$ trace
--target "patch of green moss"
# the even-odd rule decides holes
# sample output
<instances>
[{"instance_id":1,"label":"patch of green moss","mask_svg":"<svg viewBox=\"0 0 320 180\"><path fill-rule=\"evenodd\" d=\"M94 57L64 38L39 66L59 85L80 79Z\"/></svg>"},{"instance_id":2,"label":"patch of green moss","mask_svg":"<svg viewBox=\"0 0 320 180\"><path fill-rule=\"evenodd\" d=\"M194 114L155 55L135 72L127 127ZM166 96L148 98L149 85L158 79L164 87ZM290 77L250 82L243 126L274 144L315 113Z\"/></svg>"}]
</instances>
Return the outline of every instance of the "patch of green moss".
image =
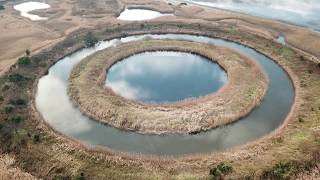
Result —
<instances>
[{"instance_id":1,"label":"patch of green moss","mask_svg":"<svg viewBox=\"0 0 320 180\"><path fill-rule=\"evenodd\" d=\"M279 49L279 54L284 57L287 58L288 58L292 57L293 53L293 51L289 48L285 46L283 46L283 47Z\"/></svg>"}]
</instances>

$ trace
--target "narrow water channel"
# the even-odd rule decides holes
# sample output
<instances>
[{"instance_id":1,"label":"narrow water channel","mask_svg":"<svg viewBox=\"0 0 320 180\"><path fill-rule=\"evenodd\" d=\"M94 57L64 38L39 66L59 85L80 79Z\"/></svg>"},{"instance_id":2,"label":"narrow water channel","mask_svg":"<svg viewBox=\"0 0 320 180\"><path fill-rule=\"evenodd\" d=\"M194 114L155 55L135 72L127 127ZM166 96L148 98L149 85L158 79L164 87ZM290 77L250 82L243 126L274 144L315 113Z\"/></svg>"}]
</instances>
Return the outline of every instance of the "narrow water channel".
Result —
<instances>
[{"instance_id":1,"label":"narrow water channel","mask_svg":"<svg viewBox=\"0 0 320 180\"><path fill-rule=\"evenodd\" d=\"M290 111L294 98L294 90L292 82L286 73L282 68L270 59L250 48L231 42L220 39L211 38L200 36L172 34L154 35L144 35L134 36L102 42L91 48L84 49L62 59L49 69L49 73L41 78L39 81L36 97L36 106L48 124L58 131L78 140L87 145L99 145L108 147L114 150L137 153L163 155L178 155L196 153L202 153L214 151L220 151L255 140L269 133L277 128L284 120ZM114 46L120 43L139 40L144 38L186 40L212 44L231 48L235 49L248 56L260 64L262 68L266 73L269 79L269 85L267 93L261 105L253 110L248 116L232 124L195 135L167 135L163 136L153 135L143 135L132 132L127 132L103 125L86 117L72 104L67 95L68 78L73 67L83 59L89 55L99 50Z\"/></svg>"}]
</instances>

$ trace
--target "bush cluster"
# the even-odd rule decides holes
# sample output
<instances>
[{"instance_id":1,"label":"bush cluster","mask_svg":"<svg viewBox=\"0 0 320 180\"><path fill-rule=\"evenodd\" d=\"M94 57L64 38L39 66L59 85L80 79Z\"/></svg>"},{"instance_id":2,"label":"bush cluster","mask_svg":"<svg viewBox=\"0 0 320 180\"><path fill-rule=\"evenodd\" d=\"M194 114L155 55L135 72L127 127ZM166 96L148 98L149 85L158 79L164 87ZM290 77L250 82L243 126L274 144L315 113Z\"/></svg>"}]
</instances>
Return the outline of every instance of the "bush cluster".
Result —
<instances>
[{"instance_id":1,"label":"bush cluster","mask_svg":"<svg viewBox=\"0 0 320 180\"><path fill-rule=\"evenodd\" d=\"M22 105L26 105L27 104L26 100L21 98L16 98L18 99L10 99L9 103L13 105L19 105L17 106L21 105L20 106Z\"/></svg>"},{"instance_id":2,"label":"bush cluster","mask_svg":"<svg viewBox=\"0 0 320 180\"><path fill-rule=\"evenodd\" d=\"M4 110L6 114L10 113L14 110L15 106L10 104L8 106L7 104L4 108Z\"/></svg>"},{"instance_id":3,"label":"bush cluster","mask_svg":"<svg viewBox=\"0 0 320 180\"><path fill-rule=\"evenodd\" d=\"M31 59L27 56L25 56L18 59L18 64L21 65L25 65L23 66L31 64Z\"/></svg>"},{"instance_id":4,"label":"bush cluster","mask_svg":"<svg viewBox=\"0 0 320 180\"><path fill-rule=\"evenodd\" d=\"M14 82L20 82L25 80L26 78L23 76L17 73L13 73L15 74L11 74L8 76L9 80L9 81Z\"/></svg>"},{"instance_id":5,"label":"bush cluster","mask_svg":"<svg viewBox=\"0 0 320 180\"><path fill-rule=\"evenodd\" d=\"M295 172L296 172L299 167L299 166L296 161L282 162L280 161L279 163L275 164L276 165L272 168L263 172L262 177L264 179L290 179Z\"/></svg>"},{"instance_id":6,"label":"bush cluster","mask_svg":"<svg viewBox=\"0 0 320 180\"><path fill-rule=\"evenodd\" d=\"M95 45L98 41L98 40L94 35L92 32L88 32L85 36L84 38L84 42L86 47L91 47Z\"/></svg>"},{"instance_id":7,"label":"bush cluster","mask_svg":"<svg viewBox=\"0 0 320 180\"><path fill-rule=\"evenodd\" d=\"M220 163L215 167L211 169L210 168L209 175L211 179L223 179L223 175L224 176L231 173L233 170L232 166L230 166L232 165L226 162L222 162Z\"/></svg>"}]
</instances>

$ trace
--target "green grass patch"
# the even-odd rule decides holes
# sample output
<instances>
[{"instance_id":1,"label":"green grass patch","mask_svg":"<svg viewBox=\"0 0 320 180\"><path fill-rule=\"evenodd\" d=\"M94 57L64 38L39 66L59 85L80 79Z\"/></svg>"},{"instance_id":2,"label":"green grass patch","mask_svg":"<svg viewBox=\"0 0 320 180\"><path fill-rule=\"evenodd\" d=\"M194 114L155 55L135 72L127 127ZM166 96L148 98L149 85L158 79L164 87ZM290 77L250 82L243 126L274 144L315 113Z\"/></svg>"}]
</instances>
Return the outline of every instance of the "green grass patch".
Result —
<instances>
[{"instance_id":1,"label":"green grass patch","mask_svg":"<svg viewBox=\"0 0 320 180\"><path fill-rule=\"evenodd\" d=\"M238 32L238 28L234 26L233 26L228 29L228 33L232 34L236 34Z\"/></svg>"},{"instance_id":2,"label":"green grass patch","mask_svg":"<svg viewBox=\"0 0 320 180\"><path fill-rule=\"evenodd\" d=\"M25 56L18 59L18 64L20 65L24 65L25 66L31 64L31 59L27 56Z\"/></svg>"},{"instance_id":3,"label":"green grass patch","mask_svg":"<svg viewBox=\"0 0 320 180\"><path fill-rule=\"evenodd\" d=\"M285 46L279 49L279 54L284 57L287 58L289 58L293 56L293 51L289 48Z\"/></svg>"},{"instance_id":4,"label":"green grass patch","mask_svg":"<svg viewBox=\"0 0 320 180\"><path fill-rule=\"evenodd\" d=\"M306 140L307 138L305 133L301 131L298 132L292 136L293 140L302 141Z\"/></svg>"}]
</instances>

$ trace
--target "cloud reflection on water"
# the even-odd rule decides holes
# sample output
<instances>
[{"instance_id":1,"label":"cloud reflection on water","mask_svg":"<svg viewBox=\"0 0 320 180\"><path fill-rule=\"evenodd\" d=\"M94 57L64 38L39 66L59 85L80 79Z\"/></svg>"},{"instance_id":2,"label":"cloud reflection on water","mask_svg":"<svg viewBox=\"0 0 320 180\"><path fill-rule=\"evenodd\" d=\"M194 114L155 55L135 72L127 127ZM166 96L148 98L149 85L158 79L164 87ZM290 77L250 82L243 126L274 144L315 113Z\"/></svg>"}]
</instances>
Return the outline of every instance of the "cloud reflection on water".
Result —
<instances>
[{"instance_id":1,"label":"cloud reflection on water","mask_svg":"<svg viewBox=\"0 0 320 180\"><path fill-rule=\"evenodd\" d=\"M276 0L272 1L266 0L185 0L188 2L192 2L201 5L218 8L236 11L245 13L257 16L267 17L268 18L280 20L299 25L309 27L316 30L320 30L320 1L316 0Z\"/></svg>"},{"instance_id":2,"label":"cloud reflection on water","mask_svg":"<svg viewBox=\"0 0 320 180\"><path fill-rule=\"evenodd\" d=\"M148 101L156 102L157 101L168 101L181 100L187 98L205 95L216 90L226 82L227 76L225 72L216 64L209 62L202 57L186 53L176 52L167 52L148 52L135 55L128 58L112 66L109 71L106 82L106 86L111 87L115 93L127 98L135 100ZM172 94L175 94L176 98L172 99ZM183 91L188 90L190 91L184 94Z\"/></svg>"}]
</instances>

